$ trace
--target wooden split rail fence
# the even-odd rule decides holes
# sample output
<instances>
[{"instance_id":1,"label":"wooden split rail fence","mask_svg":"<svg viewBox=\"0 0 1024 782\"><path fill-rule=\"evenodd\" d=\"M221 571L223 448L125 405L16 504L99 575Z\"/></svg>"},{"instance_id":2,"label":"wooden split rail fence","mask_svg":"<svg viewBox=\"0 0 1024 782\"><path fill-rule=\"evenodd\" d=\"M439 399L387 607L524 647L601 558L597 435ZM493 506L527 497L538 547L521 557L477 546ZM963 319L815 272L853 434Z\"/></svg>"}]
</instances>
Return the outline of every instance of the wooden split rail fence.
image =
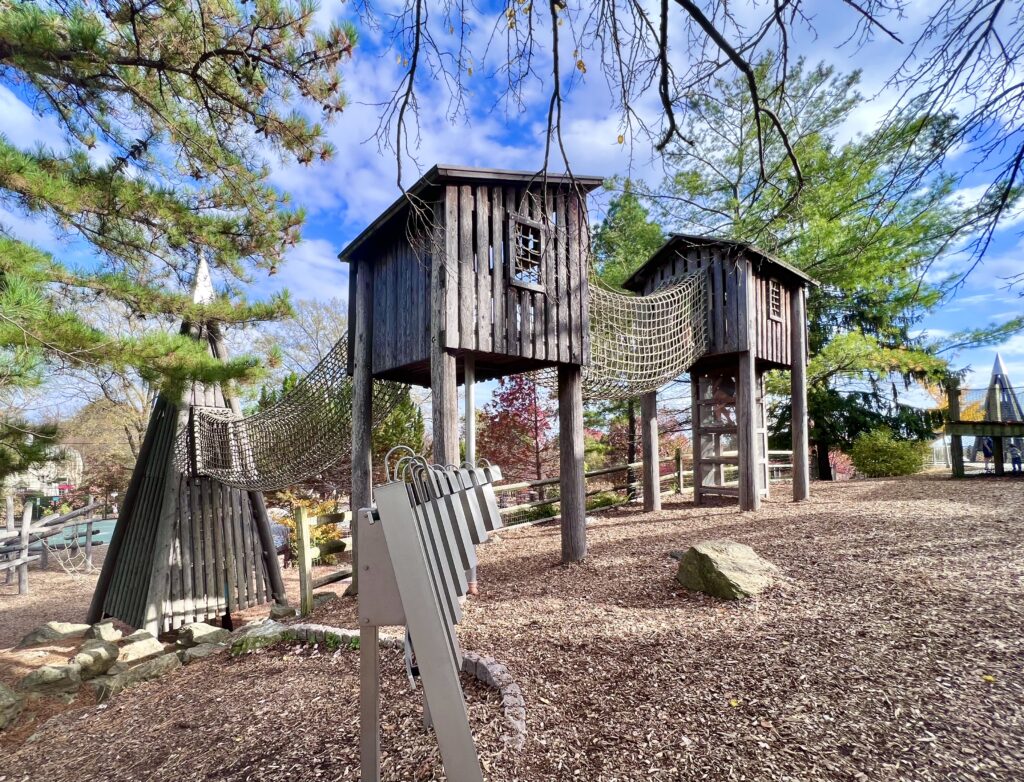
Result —
<instances>
[{"instance_id":1,"label":"wooden split rail fence","mask_svg":"<svg viewBox=\"0 0 1024 782\"><path fill-rule=\"evenodd\" d=\"M19 595L29 594L28 567L30 563L39 561L44 570L48 565L49 540L59 535L66 538L69 528L72 536L65 546L75 551L83 550L85 566L92 569L92 561L96 512L104 505L90 498L85 506L65 514L51 516L32 522L32 505L26 503L20 528L15 526L13 504L8 503L6 529L0 533L0 571L6 571L6 580L9 584L13 575L17 573Z\"/></svg>"}]
</instances>

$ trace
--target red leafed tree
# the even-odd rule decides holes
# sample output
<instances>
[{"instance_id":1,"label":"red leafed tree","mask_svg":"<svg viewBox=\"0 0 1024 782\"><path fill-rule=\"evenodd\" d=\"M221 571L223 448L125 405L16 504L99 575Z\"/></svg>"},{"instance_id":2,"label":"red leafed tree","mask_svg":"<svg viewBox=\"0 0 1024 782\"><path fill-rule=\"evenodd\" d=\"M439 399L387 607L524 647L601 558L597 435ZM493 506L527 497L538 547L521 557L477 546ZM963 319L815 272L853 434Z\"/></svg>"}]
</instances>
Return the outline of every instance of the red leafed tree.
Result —
<instances>
[{"instance_id":1,"label":"red leafed tree","mask_svg":"<svg viewBox=\"0 0 1024 782\"><path fill-rule=\"evenodd\" d=\"M500 379L498 387L482 411L478 436L478 453L501 467L503 474L513 480L528 480L539 479L556 471L557 454L553 435L555 411L547 393L525 374Z\"/></svg>"}]
</instances>

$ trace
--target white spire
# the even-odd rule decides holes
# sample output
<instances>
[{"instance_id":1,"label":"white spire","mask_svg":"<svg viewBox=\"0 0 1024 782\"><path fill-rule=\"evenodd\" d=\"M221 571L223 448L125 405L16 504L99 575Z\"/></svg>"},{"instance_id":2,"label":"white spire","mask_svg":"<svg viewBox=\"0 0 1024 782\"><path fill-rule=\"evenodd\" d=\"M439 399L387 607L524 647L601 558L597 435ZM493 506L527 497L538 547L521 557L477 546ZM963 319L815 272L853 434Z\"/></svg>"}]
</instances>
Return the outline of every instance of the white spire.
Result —
<instances>
[{"instance_id":1,"label":"white spire","mask_svg":"<svg viewBox=\"0 0 1024 782\"><path fill-rule=\"evenodd\" d=\"M1005 381L1007 378L1007 371L1001 355L997 352L992 372L993 376L993 380L997 376L1001 376Z\"/></svg>"},{"instance_id":2,"label":"white spire","mask_svg":"<svg viewBox=\"0 0 1024 782\"><path fill-rule=\"evenodd\" d=\"M207 304L213 302L215 298L215 294L210 270L204 255L201 254L197 266L194 278L193 289L193 302L199 304Z\"/></svg>"}]
</instances>

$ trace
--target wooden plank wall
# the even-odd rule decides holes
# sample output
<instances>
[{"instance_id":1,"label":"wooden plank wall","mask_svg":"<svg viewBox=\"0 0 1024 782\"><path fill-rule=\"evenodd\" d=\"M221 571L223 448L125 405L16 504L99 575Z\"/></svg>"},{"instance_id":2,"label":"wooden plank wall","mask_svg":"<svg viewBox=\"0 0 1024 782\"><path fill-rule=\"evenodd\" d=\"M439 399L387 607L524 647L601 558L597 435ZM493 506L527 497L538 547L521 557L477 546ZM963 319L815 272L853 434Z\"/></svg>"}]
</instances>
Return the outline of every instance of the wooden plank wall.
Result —
<instances>
[{"instance_id":1,"label":"wooden plank wall","mask_svg":"<svg viewBox=\"0 0 1024 782\"><path fill-rule=\"evenodd\" d=\"M770 277L754 273L756 316L756 358L787 366L791 365L791 299L793 292L784 284L780 284L781 292L781 319L770 318Z\"/></svg>"},{"instance_id":2,"label":"wooden plank wall","mask_svg":"<svg viewBox=\"0 0 1024 782\"><path fill-rule=\"evenodd\" d=\"M588 241L585 209L576 194L553 189L542 195L539 186L528 193L525 187L482 185L447 185L444 199L447 291L443 327L446 348L507 355L561 363L580 364L589 359L587 315L586 247ZM510 212L553 225L546 240L542 272L542 292L513 284L511 277L509 222Z\"/></svg>"},{"instance_id":3,"label":"wooden plank wall","mask_svg":"<svg viewBox=\"0 0 1024 782\"><path fill-rule=\"evenodd\" d=\"M425 254L415 252L403 232L383 245L371 264L360 263L360 273L371 273L373 277L374 320L372 330L372 371L375 373L428 360L430 353L429 327L430 323L430 260Z\"/></svg>"},{"instance_id":4,"label":"wooden plank wall","mask_svg":"<svg viewBox=\"0 0 1024 782\"><path fill-rule=\"evenodd\" d=\"M167 607L162 622L163 630L168 631L189 623L218 618L228 611L235 612L273 600L256 524L255 512L248 493L205 477L192 479L181 475L169 575L164 597Z\"/></svg>"}]
</instances>

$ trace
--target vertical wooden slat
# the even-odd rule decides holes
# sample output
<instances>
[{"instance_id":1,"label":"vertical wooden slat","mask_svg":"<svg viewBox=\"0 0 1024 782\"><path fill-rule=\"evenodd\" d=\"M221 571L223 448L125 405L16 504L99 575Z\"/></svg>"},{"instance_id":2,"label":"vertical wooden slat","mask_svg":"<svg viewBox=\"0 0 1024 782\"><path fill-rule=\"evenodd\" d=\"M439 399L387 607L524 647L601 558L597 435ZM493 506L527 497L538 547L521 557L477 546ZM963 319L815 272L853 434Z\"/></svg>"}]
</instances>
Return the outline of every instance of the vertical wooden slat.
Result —
<instances>
[{"instance_id":1,"label":"vertical wooden slat","mask_svg":"<svg viewBox=\"0 0 1024 782\"><path fill-rule=\"evenodd\" d=\"M179 510L180 566L181 571L183 612L185 621L194 621L193 580L192 544L191 536L192 527L189 486L186 479L182 479L180 483L179 498Z\"/></svg>"},{"instance_id":2,"label":"vertical wooden slat","mask_svg":"<svg viewBox=\"0 0 1024 782\"><path fill-rule=\"evenodd\" d=\"M501 186L496 186L490 189L493 198L491 234L493 319L492 334L492 348L494 352L500 353L508 351L505 337L505 294L507 275L505 260L505 228L506 216Z\"/></svg>"},{"instance_id":3,"label":"vertical wooden slat","mask_svg":"<svg viewBox=\"0 0 1024 782\"><path fill-rule=\"evenodd\" d=\"M458 229L459 242L458 247L459 288L458 293L459 315L459 347L466 349L476 349L476 333L474 317L474 305L476 297L476 283L473 265L473 192L471 186L460 186Z\"/></svg>"},{"instance_id":4,"label":"vertical wooden slat","mask_svg":"<svg viewBox=\"0 0 1024 782\"><path fill-rule=\"evenodd\" d=\"M725 292L726 316L725 328L726 350L733 352L739 350L740 338L738 333L743 330L739 321L738 290L737 279L739 275L739 266L735 258L729 258L724 261L725 271Z\"/></svg>"},{"instance_id":5,"label":"vertical wooden slat","mask_svg":"<svg viewBox=\"0 0 1024 782\"><path fill-rule=\"evenodd\" d=\"M544 312L544 342L541 357L547 360L556 360L558 347L557 334L557 292L555 278L556 255L559 251L557 232L558 217L555 205L557 193L548 192L545 197L544 215L549 228L543 268L544 274L543 280L545 295L541 301Z\"/></svg>"},{"instance_id":6,"label":"vertical wooden slat","mask_svg":"<svg viewBox=\"0 0 1024 782\"><path fill-rule=\"evenodd\" d=\"M492 350L491 336L492 332L492 312L491 301L492 289L490 263L490 206L489 199L490 189L487 185L476 186L475 198L476 258L477 289L476 293L477 311L477 349L488 352Z\"/></svg>"},{"instance_id":7,"label":"vertical wooden slat","mask_svg":"<svg viewBox=\"0 0 1024 782\"><path fill-rule=\"evenodd\" d=\"M247 601L248 606L256 604L255 572L256 562L253 556L253 538L249 515L244 512L249 506L248 497L241 491L236 489L232 492L235 496L235 505L237 513L238 522L242 535L244 559L244 570Z\"/></svg>"},{"instance_id":8,"label":"vertical wooden slat","mask_svg":"<svg viewBox=\"0 0 1024 782\"><path fill-rule=\"evenodd\" d=\"M557 240L555 258L556 270L557 360L562 363L567 363L570 359L569 348L568 289L568 269L566 256L568 244L567 227L568 212L565 192L559 192L556 196L556 234Z\"/></svg>"},{"instance_id":9,"label":"vertical wooden slat","mask_svg":"<svg viewBox=\"0 0 1024 782\"><path fill-rule=\"evenodd\" d=\"M568 250L566 257L568 272L569 288L567 297L569 314L569 361L575 364L582 364L582 331L580 319L582 309L580 277L582 271L579 266L581 237L580 224L582 217L580 212L578 199L569 194L567 206L567 228Z\"/></svg>"},{"instance_id":10,"label":"vertical wooden slat","mask_svg":"<svg viewBox=\"0 0 1024 782\"><path fill-rule=\"evenodd\" d=\"M533 352L531 316L531 293L526 289L519 289L519 322L518 329L520 344L519 355L526 357L532 357Z\"/></svg>"},{"instance_id":11,"label":"vertical wooden slat","mask_svg":"<svg viewBox=\"0 0 1024 782\"><path fill-rule=\"evenodd\" d=\"M509 234L507 238L507 257L508 283L506 289L505 317L506 327L506 352L511 355L521 355L520 335L519 300L518 289L512 282L514 262L514 238L511 234L510 217L519 209L518 191L513 188L507 188L505 192L507 214L509 218L506 222L509 227Z\"/></svg>"},{"instance_id":12,"label":"vertical wooden slat","mask_svg":"<svg viewBox=\"0 0 1024 782\"><path fill-rule=\"evenodd\" d=\"M726 348L724 328L724 319L726 314L724 304L723 275L725 262L721 254L714 253L709 258L712 270L712 287L714 299L714 339L716 352L723 352Z\"/></svg>"},{"instance_id":13,"label":"vertical wooden slat","mask_svg":"<svg viewBox=\"0 0 1024 782\"><path fill-rule=\"evenodd\" d=\"M581 361L585 364L589 363L591 356L590 323L589 300L589 279L590 259L589 251L590 245L589 226L587 222L587 212L585 203L581 203L580 212L580 235L578 263L580 271L580 326L582 340ZM582 197L574 194L575 199Z\"/></svg>"}]
</instances>

